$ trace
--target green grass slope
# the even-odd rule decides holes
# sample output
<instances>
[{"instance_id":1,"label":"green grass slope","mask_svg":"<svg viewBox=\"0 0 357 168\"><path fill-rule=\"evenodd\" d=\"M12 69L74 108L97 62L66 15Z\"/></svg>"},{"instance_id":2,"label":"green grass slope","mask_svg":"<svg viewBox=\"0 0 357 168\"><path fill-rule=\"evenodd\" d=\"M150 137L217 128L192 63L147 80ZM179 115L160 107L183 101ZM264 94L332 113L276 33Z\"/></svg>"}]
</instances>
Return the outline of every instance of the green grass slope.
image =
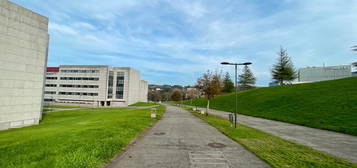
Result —
<instances>
[{"instance_id":1,"label":"green grass slope","mask_svg":"<svg viewBox=\"0 0 357 168\"><path fill-rule=\"evenodd\" d=\"M86 167L100 167L112 158L116 153L120 152L138 135L144 130L152 125L156 119L150 118L150 109L107 108L98 108L94 109L86 109L49 113L45 115L40 125L3 131L0 131L0 168L16 168L20 167L39 168L47 168L54 167L63 168ZM160 115L163 113L165 107L161 106L157 108Z\"/></svg>"},{"instance_id":2,"label":"green grass slope","mask_svg":"<svg viewBox=\"0 0 357 168\"><path fill-rule=\"evenodd\" d=\"M238 94L238 112L242 114L281 121L318 128L336 131L353 135L357 135L357 77L335 80L304 84L279 86L243 91ZM234 93L215 97L211 102L211 108L224 111L234 112L235 105L234 107L235 100ZM207 99L195 99L192 105L196 105L204 107L206 104ZM191 105L191 100L182 102L185 104Z\"/></svg>"},{"instance_id":3,"label":"green grass slope","mask_svg":"<svg viewBox=\"0 0 357 168\"><path fill-rule=\"evenodd\" d=\"M135 103L128 106L153 106L158 105L156 103L148 102L139 102Z\"/></svg>"}]
</instances>

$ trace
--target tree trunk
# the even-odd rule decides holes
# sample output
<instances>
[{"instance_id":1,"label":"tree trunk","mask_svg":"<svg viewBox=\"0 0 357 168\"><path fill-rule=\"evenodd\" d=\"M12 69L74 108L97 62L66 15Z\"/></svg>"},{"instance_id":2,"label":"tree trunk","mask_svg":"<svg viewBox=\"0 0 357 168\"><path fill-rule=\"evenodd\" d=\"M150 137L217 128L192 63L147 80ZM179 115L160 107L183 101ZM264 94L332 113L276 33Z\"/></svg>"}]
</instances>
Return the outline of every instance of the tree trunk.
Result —
<instances>
[{"instance_id":1,"label":"tree trunk","mask_svg":"<svg viewBox=\"0 0 357 168\"><path fill-rule=\"evenodd\" d=\"M208 99L207 103L206 112L206 116L208 116L208 112L210 103L210 99Z\"/></svg>"}]
</instances>

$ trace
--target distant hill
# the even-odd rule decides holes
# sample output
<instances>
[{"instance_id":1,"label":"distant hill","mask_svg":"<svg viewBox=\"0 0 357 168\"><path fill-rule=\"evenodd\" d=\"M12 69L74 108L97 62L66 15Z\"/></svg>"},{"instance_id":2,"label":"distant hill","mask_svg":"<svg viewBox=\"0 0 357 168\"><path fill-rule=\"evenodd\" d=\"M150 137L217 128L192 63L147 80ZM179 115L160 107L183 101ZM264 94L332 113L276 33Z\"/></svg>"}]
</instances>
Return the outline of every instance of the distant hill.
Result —
<instances>
[{"instance_id":1,"label":"distant hill","mask_svg":"<svg viewBox=\"0 0 357 168\"><path fill-rule=\"evenodd\" d=\"M277 86L243 91L238 94L238 112L242 114L281 121L318 128L336 131L353 135L357 135L357 77L343 79L304 84ZM210 103L211 108L230 112L234 112L234 107L235 100L234 93L224 95L215 97ZM204 107L206 104L206 99L201 98L193 101L193 104ZM191 101L186 101L183 103L190 105Z\"/></svg>"}]
</instances>

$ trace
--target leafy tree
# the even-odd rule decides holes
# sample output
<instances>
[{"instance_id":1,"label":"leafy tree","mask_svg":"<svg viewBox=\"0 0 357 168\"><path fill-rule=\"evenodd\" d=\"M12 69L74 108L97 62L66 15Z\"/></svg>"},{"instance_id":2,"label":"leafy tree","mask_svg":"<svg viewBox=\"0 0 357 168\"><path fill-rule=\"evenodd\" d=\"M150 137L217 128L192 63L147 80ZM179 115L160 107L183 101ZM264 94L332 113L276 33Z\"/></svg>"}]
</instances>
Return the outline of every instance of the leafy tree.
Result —
<instances>
[{"instance_id":1,"label":"leafy tree","mask_svg":"<svg viewBox=\"0 0 357 168\"><path fill-rule=\"evenodd\" d=\"M289 56L288 55L286 49L285 49L281 47L279 53L278 51L278 56L279 56L276 64L274 66L273 64L272 75L273 79L281 85L285 84L284 83L284 81L291 81L297 78L297 74L295 69L294 68Z\"/></svg>"},{"instance_id":2,"label":"leafy tree","mask_svg":"<svg viewBox=\"0 0 357 168\"><path fill-rule=\"evenodd\" d=\"M253 74L249 67L246 64L243 69L243 73L239 75L238 79L240 80L238 82L240 86L243 90L247 89L250 89L255 87L256 79Z\"/></svg>"},{"instance_id":3,"label":"leafy tree","mask_svg":"<svg viewBox=\"0 0 357 168\"><path fill-rule=\"evenodd\" d=\"M221 75L218 73L213 74L213 73L208 70L206 73L204 73L202 77L198 78L197 82L197 86L200 91L206 96L208 100L207 102L206 115L208 115L209 104L211 99L216 95L218 95L221 91L222 88L221 83Z\"/></svg>"},{"instance_id":4,"label":"leafy tree","mask_svg":"<svg viewBox=\"0 0 357 168\"><path fill-rule=\"evenodd\" d=\"M152 101L156 102L160 101L161 97L159 92L157 91L149 91L148 93L148 97L150 101Z\"/></svg>"},{"instance_id":5,"label":"leafy tree","mask_svg":"<svg viewBox=\"0 0 357 168\"><path fill-rule=\"evenodd\" d=\"M178 89L174 89L171 95L171 100L178 102L176 101L181 101L182 99L182 94L180 90Z\"/></svg>"},{"instance_id":6,"label":"leafy tree","mask_svg":"<svg viewBox=\"0 0 357 168\"><path fill-rule=\"evenodd\" d=\"M222 92L229 93L234 91L234 83L232 81L228 72L226 72L226 73L223 80L223 87Z\"/></svg>"}]
</instances>

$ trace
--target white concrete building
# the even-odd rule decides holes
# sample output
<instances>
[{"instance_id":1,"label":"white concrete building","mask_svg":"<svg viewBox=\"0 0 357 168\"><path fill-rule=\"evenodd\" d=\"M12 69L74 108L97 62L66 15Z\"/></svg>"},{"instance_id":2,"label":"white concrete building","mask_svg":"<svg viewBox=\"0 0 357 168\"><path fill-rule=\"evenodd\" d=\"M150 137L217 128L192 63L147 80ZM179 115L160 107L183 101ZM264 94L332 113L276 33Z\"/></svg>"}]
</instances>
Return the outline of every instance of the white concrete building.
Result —
<instances>
[{"instance_id":1,"label":"white concrete building","mask_svg":"<svg viewBox=\"0 0 357 168\"><path fill-rule=\"evenodd\" d=\"M48 18L40 15L6 0L0 0L0 94L0 130L5 129L25 126L28 125L38 124L41 118L43 95L45 66L46 68L49 35L48 34Z\"/></svg>"},{"instance_id":2,"label":"white concrete building","mask_svg":"<svg viewBox=\"0 0 357 168\"><path fill-rule=\"evenodd\" d=\"M126 67L117 67L94 65L62 65L58 67L51 67L47 68L46 79L45 95L44 99L47 104L71 104L93 106L101 107L104 106L126 106L138 102L147 102L148 92L148 84L146 81L140 80L140 72L132 68Z\"/></svg>"},{"instance_id":3,"label":"white concrete building","mask_svg":"<svg viewBox=\"0 0 357 168\"><path fill-rule=\"evenodd\" d=\"M351 65L341 65L340 66L336 66L316 67L311 67L303 68L299 69L298 74L298 79L299 80L294 83L301 83L312 82L330 80L339 79L349 77L353 76L352 75Z\"/></svg>"}]
</instances>

